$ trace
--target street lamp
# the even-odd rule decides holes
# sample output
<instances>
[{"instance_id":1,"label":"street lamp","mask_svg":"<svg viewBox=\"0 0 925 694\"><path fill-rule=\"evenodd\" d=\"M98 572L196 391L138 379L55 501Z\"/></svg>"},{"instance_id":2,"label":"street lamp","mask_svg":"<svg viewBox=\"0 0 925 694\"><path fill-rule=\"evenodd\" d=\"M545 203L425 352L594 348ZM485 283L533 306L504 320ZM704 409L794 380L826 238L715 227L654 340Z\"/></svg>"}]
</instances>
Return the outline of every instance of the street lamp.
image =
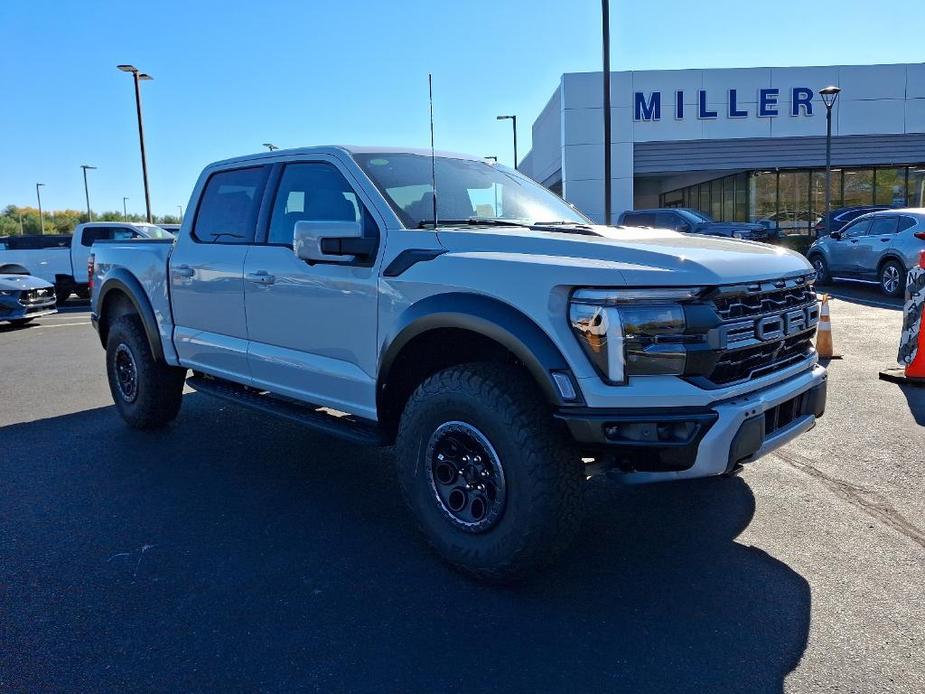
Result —
<instances>
[{"instance_id":1,"label":"street lamp","mask_svg":"<svg viewBox=\"0 0 925 694\"><path fill-rule=\"evenodd\" d=\"M135 66L123 64L116 67L121 71L132 73L133 77L140 145L144 185L147 222L151 223L152 221L145 148L141 100L139 81L153 79L150 75L140 72Z\"/></svg>"},{"instance_id":2,"label":"street lamp","mask_svg":"<svg viewBox=\"0 0 925 694\"><path fill-rule=\"evenodd\" d=\"M275 150L279 149L279 147L271 143L263 143L262 147L263 146L265 147L271 152Z\"/></svg>"},{"instance_id":3,"label":"street lamp","mask_svg":"<svg viewBox=\"0 0 925 694\"><path fill-rule=\"evenodd\" d=\"M126 202L129 197L127 196L123 196L123 221L127 223L127 211Z\"/></svg>"},{"instance_id":4,"label":"street lamp","mask_svg":"<svg viewBox=\"0 0 925 694\"><path fill-rule=\"evenodd\" d=\"M497 120L512 120L513 140L514 164L514 169L518 170L517 141L517 136L516 115L498 115Z\"/></svg>"},{"instance_id":5,"label":"street lamp","mask_svg":"<svg viewBox=\"0 0 925 694\"><path fill-rule=\"evenodd\" d=\"M40 187L44 187L46 185L42 183L36 183L36 191L38 203L38 207L40 215L41 232L44 236L45 231L44 226L44 219L42 209L41 199L40 192Z\"/></svg>"},{"instance_id":6,"label":"street lamp","mask_svg":"<svg viewBox=\"0 0 925 694\"><path fill-rule=\"evenodd\" d=\"M603 67L603 107L604 151L604 225L611 225L612 211L611 188L612 187L611 174L612 167L611 160L611 84L610 61L610 33L609 0L602 0L602 33Z\"/></svg>"},{"instance_id":7,"label":"street lamp","mask_svg":"<svg viewBox=\"0 0 925 694\"><path fill-rule=\"evenodd\" d=\"M95 170L97 167L85 164L80 167L83 171L83 175L87 208L88 216L88 221L93 222L89 198L87 176L87 170Z\"/></svg>"},{"instance_id":8,"label":"street lamp","mask_svg":"<svg viewBox=\"0 0 925 694\"><path fill-rule=\"evenodd\" d=\"M820 95L826 108L826 161L825 190L825 234L830 236L831 230L830 208L831 206L831 149L832 127L832 109L836 101L841 90L838 86L830 85L820 90Z\"/></svg>"}]
</instances>

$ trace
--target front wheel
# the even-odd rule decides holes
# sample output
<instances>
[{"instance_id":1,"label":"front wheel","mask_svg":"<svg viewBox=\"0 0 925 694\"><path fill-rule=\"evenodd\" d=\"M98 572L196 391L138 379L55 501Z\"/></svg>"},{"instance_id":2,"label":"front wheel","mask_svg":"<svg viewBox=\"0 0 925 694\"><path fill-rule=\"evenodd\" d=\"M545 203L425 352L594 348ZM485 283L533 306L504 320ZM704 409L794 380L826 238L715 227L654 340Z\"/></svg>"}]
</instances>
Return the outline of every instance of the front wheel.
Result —
<instances>
[{"instance_id":1,"label":"front wheel","mask_svg":"<svg viewBox=\"0 0 925 694\"><path fill-rule=\"evenodd\" d=\"M894 260L890 260L883 265L880 271L880 283L882 291L888 296L895 297L900 296L904 293L905 287L905 270L900 263Z\"/></svg>"},{"instance_id":2,"label":"front wheel","mask_svg":"<svg viewBox=\"0 0 925 694\"><path fill-rule=\"evenodd\" d=\"M109 330L106 353L107 375L113 399L120 414L129 425L138 429L155 429L164 427L177 416L180 409L186 370L165 365L155 360L139 317L135 315L126 315L115 320Z\"/></svg>"},{"instance_id":3,"label":"front wheel","mask_svg":"<svg viewBox=\"0 0 925 694\"><path fill-rule=\"evenodd\" d=\"M582 474L580 457L526 376L498 365L477 363L451 367L426 379L411 397L402 416L396 450L399 481L406 500L428 540L446 562L474 577L499 582L515 580L552 561L572 540L580 524Z\"/></svg>"},{"instance_id":4,"label":"front wheel","mask_svg":"<svg viewBox=\"0 0 925 694\"><path fill-rule=\"evenodd\" d=\"M832 279L825 259L820 255L813 255L810 260L811 263L815 271L817 284L822 285L830 284Z\"/></svg>"}]
</instances>

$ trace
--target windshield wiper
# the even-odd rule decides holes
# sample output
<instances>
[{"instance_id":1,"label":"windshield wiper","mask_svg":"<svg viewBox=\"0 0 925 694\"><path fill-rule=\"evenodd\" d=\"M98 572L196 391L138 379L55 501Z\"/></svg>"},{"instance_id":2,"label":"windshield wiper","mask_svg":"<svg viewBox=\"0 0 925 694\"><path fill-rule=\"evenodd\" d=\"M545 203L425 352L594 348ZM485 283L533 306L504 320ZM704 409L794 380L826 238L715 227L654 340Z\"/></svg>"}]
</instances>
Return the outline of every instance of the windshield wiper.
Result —
<instances>
[{"instance_id":1,"label":"windshield wiper","mask_svg":"<svg viewBox=\"0 0 925 694\"><path fill-rule=\"evenodd\" d=\"M573 222L562 220L557 221L543 222L536 222L531 225L531 228L540 229L544 228L567 233L576 233L585 235L602 236L598 232L594 231L593 227L589 224L578 222Z\"/></svg>"},{"instance_id":2,"label":"windshield wiper","mask_svg":"<svg viewBox=\"0 0 925 694\"><path fill-rule=\"evenodd\" d=\"M460 226L464 225L477 226L514 226L528 228L534 226L527 222L497 218L487 218L471 217L466 219L439 219L436 226ZM423 220L418 224L418 228L433 228L433 222L428 220Z\"/></svg>"}]
</instances>

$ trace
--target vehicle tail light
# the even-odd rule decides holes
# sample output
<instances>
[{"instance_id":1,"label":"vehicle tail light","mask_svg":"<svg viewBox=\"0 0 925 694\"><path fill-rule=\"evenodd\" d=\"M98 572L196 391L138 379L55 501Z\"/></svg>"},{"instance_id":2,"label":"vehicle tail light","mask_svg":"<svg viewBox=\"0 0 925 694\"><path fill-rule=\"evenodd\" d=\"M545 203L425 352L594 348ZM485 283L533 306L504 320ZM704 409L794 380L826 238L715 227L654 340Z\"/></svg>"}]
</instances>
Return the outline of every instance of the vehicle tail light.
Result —
<instances>
[{"instance_id":1,"label":"vehicle tail light","mask_svg":"<svg viewBox=\"0 0 925 694\"><path fill-rule=\"evenodd\" d=\"M913 235L917 238L921 240L925 240L925 232L917 232Z\"/></svg>"},{"instance_id":2,"label":"vehicle tail light","mask_svg":"<svg viewBox=\"0 0 925 694\"><path fill-rule=\"evenodd\" d=\"M94 274L95 268L95 256L91 253L89 256L87 263L88 279L88 285L89 289L93 289Z\"/></svg>"}]
</instances>

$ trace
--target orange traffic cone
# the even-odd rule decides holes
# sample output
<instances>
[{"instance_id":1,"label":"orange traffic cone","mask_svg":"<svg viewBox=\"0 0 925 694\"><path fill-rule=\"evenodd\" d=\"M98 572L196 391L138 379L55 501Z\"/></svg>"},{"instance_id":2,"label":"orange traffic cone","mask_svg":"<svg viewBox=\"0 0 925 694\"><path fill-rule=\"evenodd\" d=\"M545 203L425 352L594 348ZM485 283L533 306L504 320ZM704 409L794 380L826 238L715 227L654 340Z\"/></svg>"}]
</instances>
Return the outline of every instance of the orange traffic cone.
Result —
<instances>
[{"instance_id":1,"label":"orange traffic cone","mask_svg":"<svg viewBox=\"0 0 925 694\"><path fill-rule=\"evenodd\" d=\"M820 359L829 359L838 358L834 353L830 318L830 314L828 302L829 298L828 294L823 294L821 302L819 321L817 326L816 345L816 350Z\"/></svg>"}]
</instances>

